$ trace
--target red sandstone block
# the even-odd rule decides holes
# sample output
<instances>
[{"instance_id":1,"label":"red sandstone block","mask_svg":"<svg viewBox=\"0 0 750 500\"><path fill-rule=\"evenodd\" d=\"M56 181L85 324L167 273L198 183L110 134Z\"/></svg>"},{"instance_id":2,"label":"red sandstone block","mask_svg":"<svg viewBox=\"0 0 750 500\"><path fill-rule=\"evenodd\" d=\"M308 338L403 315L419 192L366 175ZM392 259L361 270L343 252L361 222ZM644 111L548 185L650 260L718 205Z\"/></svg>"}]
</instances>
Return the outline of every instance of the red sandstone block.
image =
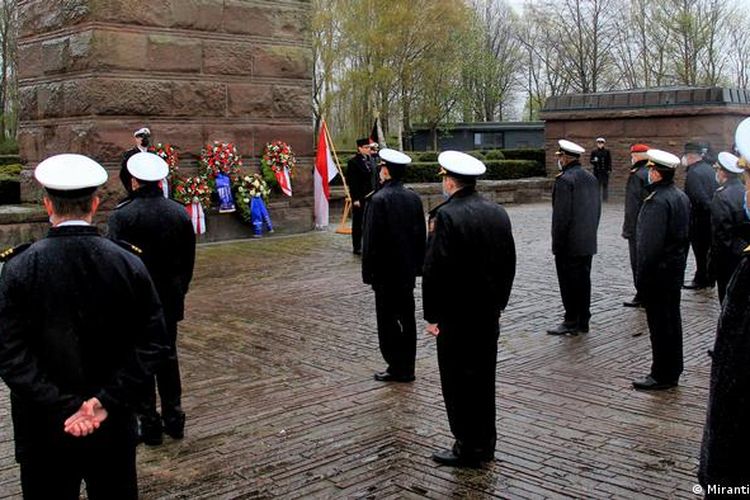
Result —
<instances>
[{"instance_id":1,"label":"red sandstone block","mask_svg":"<svg viewBox=\"0 0 750 500\"><path fill-rule=\"evenodd\" d=\"M175 81L171 83L173 106L172 111L174 115L194 116L198 114L201 116L226 116L226 110L227 94L226 85L222 83L210 82L187 82Z\"/></svg>"},{"instance_id":2,"label":"red sandstone block","mask_svg":"<svg viewBox=\"0 0 750 500\"><path fill-rule=\"evenodd\" d=\"M228 110L229 116L251 116L255 118L270 117L273 115L274 102L274 90L272 86L259 84L228 84Z\"/></svg>"},{"instance_id":3,"label":"red sandstone block","mask_svg":"<svg viewBox=\"0 0 750 500\"><path fill-rule=\"evenodd\" d=\"M19 88L19 103L20 101L19 118L22 121L27 121L35 119L39 117L38 108L37 91L36 86L32 85Z\"/></svg>"},{"instance_id":4,"label":"red sandstone block","mask_svg":"<svg viewBox=\"0 0 750 500\"><path fill-rule=\"evenodd\" d=\"M55 30L67 25L80 23L90 18L91 14L90 6L91 0L32 0L19 5L19 33L22 38L27 36L40 34Z\"/></svg>"},{"instance_id":5,"label":"red sandstone block","mask_svg":"<svg viewBox=\"0 0 750 500\"><path fill-rule=\"evenodd\" d=\"M310 10L305 6L302 10L278 9L276 13L275 34L279 37L286 39L305 40L307 35L306 28L310 22Z\"/></svg>"},{"instance_id":6,"label":"red sandstone block","mask_svg":"<svg viewBox=\"0 0 750 500\"><path fill-rule=\"evenodd\" d=\"M42 64L43 72L47 74L65 72L67 65L67 49L68 37L64 37L42 42L41 46L42 52Z\"/></svg>"},{"instance_id":7,"label":"red sandstone block","mask_svg":"<svg viewBox=\"0 0 750 500\"><path fill-rule=\"evenodd\" d=\"M147 45L148 40L146 34L97 30L93 40L95 50L92 56L96 65L107 68L133 70L147 70Z\"/></svg>"},{"instance_id":8,"label":"red sandstone block","mask_svg":"<svg viewBox=\"0 0 750 500\"><path fill-rule=\"evenodd\" d=\"M19 45L18 50L18 58L19 62L18 67L19 77L21 80L42 75L44 71L42 63L42 54L41 43L35 43Z\"/></svg>"},{"instance_id":9,"label":"red sandstone block","mask_svg":"<svg viewBox=\"0 0 750 500\"><path fill-rule=\"evenodd\" d=\"M147 39L147 55L148 67L150 70L195 73L200 73L202 62L202 47L200 42L182 36L160 35L150 35Z\"/></svg>"},{"instance_id":10,"label":"red sandstone block","mask_svg":"<svg viewBox=\"0 0 750 500\"><path fill-rule=\"evenodd\" d=\"M40 118L53 118L65 116L64 89L64 84L60 82L49 82L44 84L40 84L37 88L38 114Z\"/></svg>"},{"instance_id":11,"label":"red sandstone block","mask_svg":"<svg viewBox=\"0 0 750 500\"><path fill-rule=\"evenodd\" d=\"M247 43L237 42L224 42L208 41L204 43L203 52L203 72L211 74L251 75L253 71L253 56L254 50L253 46Z\"/></svg>"},{"instance_id":12,"label":"red sandstone block","mask_svg":"<svg viewBox=\"0 0 750 500\"><path fill-rule=\"evenodd\" d=\"M280 124L278 125L262 126L254 125L255 148L256 146L255 155L260 155L265 144L274 140L281 140L288 143L292 148L296 155L301 156L309 156L313 154L313 133L311 125L302 125Z\"/></svg>"},{"instance_id":13,"label":"red sandstone block","mask_svg":"<svg viewBox=\"0 0 750 500\"><path fill-rule=\"evenodd\" d=\"M310 99L311 89L308 85L290 86L282 86L278 85L273 87L273 111L274 117L293 118L312 118L312 109Z\"/></svg>"},{"instance_id":14,"label":"red sandstone block","mask_svg":"<svg viewBox=\"0 0 750 500\"><path fill-rule=\"evenodd\" d=\"M311 52L308 48L285 46L262 46L254 48L255 56L254 76L294 78L311 78L312 65L311 58Z\"/></svg>"},{"instance_id":15,"label":"red sandstone block","mask_svg":"<svg viewBox=\"0 0 750 500\"><path fill-rule=\"evenodd\" d=\"M222 30L231 33L245 34L256 36L272 36L274 32L273 14L277 7L272 7L256 5L248 5L246 1L232 0L227 0L224 5L223 14Z\"/></svg>"}]
</instances>

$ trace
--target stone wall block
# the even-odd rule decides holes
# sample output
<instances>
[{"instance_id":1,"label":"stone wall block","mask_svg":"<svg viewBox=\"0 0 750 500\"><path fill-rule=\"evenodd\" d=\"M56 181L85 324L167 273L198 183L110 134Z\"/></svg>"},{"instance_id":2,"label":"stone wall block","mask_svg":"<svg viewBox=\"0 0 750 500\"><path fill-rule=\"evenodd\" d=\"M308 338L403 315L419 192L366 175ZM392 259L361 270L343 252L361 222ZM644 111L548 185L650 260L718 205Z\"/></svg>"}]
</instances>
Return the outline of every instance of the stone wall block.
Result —
<instances>
[{"instance_id":1,"label":"stone wall block","mask_svg":"<svg viewBox=\"0 0 750 500\"><path fill-rule=\"evenodd\" d=\"M295 118L308 118L312 116L311 99L311 89L306 86L282 86L278 85L273 87L273 109L274 117Z\"/></svg>"},{"instance_id":2,"label":"stone wall block","mask_svg":"<svg viewBox=\"0 0 750 500\"><path fill-rule=\"evenodd\" d=\"M22 122L39 118L37 91L37 87L34 85L19 87L19 103L20 101L19 118Z\"/></svg>"},{"instance_id":3,"label":"stone wall block","mask_svg":"<svg viewBox=\"0 0 750 500\"><path fill-rule=\"evenodd\" d=\"M67 26L83 22L91 18L90 0L45 0L34 2L27 2L19 6L19 33L21 37L45 33Z\"/></svg>"},{"instance_id":4,"label":"stone wall block","mask_svg":"<svg viewBox=\"0 0 750 500\"><path fill-rule=\"evenodd\" d=\"M300 47L278 46L266 46L256 48L256 61L253 76L292 78L311 78L312 65L310 51Z\"/></svg>"},{"instance_id":5,"label":"stone wall block","mask_svg":"<svg viewBox=\"0 0 750 500\"><path fill-rule=\"evenodd\" d=\"M274 140L280 140L289 144L297 156L312 156L314 152L313 147L313 133L312 126L308 125L294 125L278 124L280 125L258 126L254 126L255 130L255 147L253 155L259 157L262 153L265 144Z\"/></svg>"},{"instance_id":6,"label":"stone wall block","mask_svg":"<svg viewBox=\"0 0 750 500\"><path fill-rule=\"evenodd\" d=\"M148 39L147 53L148 69L158 71L180 72L193 73L199 73L202 65L202 46L199 42L183 37L156 35L150 35Z\"/></svg>"},{"instance_id":7,"label":"stone wall block","mask_svg":"<svg viewBox=\"0 0 750 500\"><path fill-rule=\"evenodd\" d=\"M91 30L81 32L72 34L69 38L68 45L69 66L68 70L77 71L88 69L93 69L98 66L97 62L94 58L95 42L94 32Z\"/></svg>"},{"instance_id":8,"label":"stone wall block","mask_svg":"<svg viewBox=\"0 0 750 500\"><path fill-rule=\"evenodd\" d=\"M68 36L47 41L42 43L42 62L43 72L46 74L60 73L66 71L69 65L68 56Z\"/></svg>"},{"instance_id":9,"label":"stone wall block","mask_svg":"<svg viewBox=\"0 0 750 500\"><path fill-rule=\"evenodd\" d=\"M145 71L147 67L147 54L148 40L146 35L137 33L106 31L98 31L94 41L95 52L94 56L99 66L110 69L141 70Z\"/></svg>"},{"instance_id":10,"label":"stone wall block","mask_svg":"<svg viewBox=\"0 0 750 500\"><path fill-rule=\"evenodd\" d=\"M286 39L305 40L307 36L307 31L310 24L310 15L308 10L279 9L276 13L275 20L275 34Z\"/></svg>"},{"instance_id":11,"label":"stone wall block","mask_svg":"<svg viewBox=\"0 0 750 500\"><path fill-rule=\"evenodd\" d=\"M244 34L256 36L270 36L275 32L272 16L272 9L255 5L248 5L247 1L235 0L226 0L224 8L223 15L222 30L231 33Z\"/></svg>"},{"instance_id":12,"label":"stone wall block","mask_svg":"<svg viewBox=\"0 0 750 500\"><path fill-rule=\"evenodd\" d=\"M64 84L60 82L48 82L38 86L37 92L38 110L40 118L55 118L65 116L66 114L64 95Z\"/></svg>"},{"instance_id":13,"label":"stone wall block","mask_svg":"<svg viewBox=\"0 0 750 500\"><path fill-rule=\"evenodd\" d=\"M181 82L177 81L172 83L172 110L175 115L184 116L194 116L198 112L202 116L226 116L227 89L225 85L221 83L203 82Z\"/></svg>"},{"instance_id":14,"label":"stone wall block","mask_svg":"<svg viewBox=\"0 0 750 500\"><path fill-rule=\"evenodd\" d=\"M18 75L20 79L26 79L41 76L44 72L42 61L42 49L41 44L36 43L32 44L23 44L18 46L18 59L21 63L18 66Z\"/></svg>"},{"instance_id":15,"label":"stone wall block","mask_svg":"<svg viewBox=\"0 0 750 500\"><path fill-rule=\"evenodd\" d=\"M256 118L263 117L269 118L273 116L275 93L271 85L253 84L228 84L228 112L230 116L248 116Z\"/></svg>"},{"instance_id":16,"label":"stone wall block","mask_svg":"<svg viewBox=\"0 0 750 500\"><path fill-rule=\"evenodd\" d=\"M205 42L203 49L203 72L209 74L240 75L249 76L253 74L254 47L249 44L237 42Z\"/></svg>"}]
</instances>

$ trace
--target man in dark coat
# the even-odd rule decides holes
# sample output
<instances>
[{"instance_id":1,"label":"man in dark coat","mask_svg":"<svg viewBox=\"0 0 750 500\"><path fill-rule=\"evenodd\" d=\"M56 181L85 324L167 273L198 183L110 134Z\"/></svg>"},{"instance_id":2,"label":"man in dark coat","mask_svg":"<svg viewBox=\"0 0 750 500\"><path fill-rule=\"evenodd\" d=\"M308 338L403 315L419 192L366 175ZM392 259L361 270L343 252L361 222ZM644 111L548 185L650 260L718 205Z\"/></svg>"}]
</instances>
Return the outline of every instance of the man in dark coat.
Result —
<instances>
[{"instance_id":1,"label":"man in dark coat","mask_svg":"<svg viewBox=\"0 0 750 500\"><path fill-rule=\"evenodd\" d=\"M745 187L741 177L743 169L737 165L738 158L729 152L723 152L719 154L716 166L716 175L720 185L716 191L712 200L711 209L712 242L709 261L712 274L716 276L720 303L723 303L727 285L740 260L743 251L750 241L745 238L748 223L744 210Z\"/></svg>"},{"instance_id":2,"label":"man in dark coat","mask_svg":"<svg viewBox=\"0 0 750 500\"><path fill-rule=\"evenodd\" d=\"M579 159L584 150L581 146L566 140L559 140L558 165L562 171L556 178L553 188L552 249L554 255L562 301L565 311L564 321L556 327L548 330L548 334L557 335L585 333L589 331L591 287L590 277L592 258L597 251L597 231L600 218L601 206L598 184L595 178L582 168Z\"/></svg>"},{"instance_id":3,"label":"man in dark coat","mask_svg":"<svg viewBox=\"0 0 750 500\"><path fill-rule=\"evenodd\" d=\"M177 324L184 317L184 298L187 293L192 276L195 256L195 234L190 220L183 206L173 200L165 199L157 181L165 177L168 170L166 162L156 155L149 153L138 153L129 160L128 169L132 177L133 191L132 199L119 205L109 219L109 237L127 241L143 249L142 258L153 280L163 306L168 338L169 351L155 373L161 400L163 424L156 409L155 387L153 376L144 386L143 403L140 409L141 439L148 445L159 445L162 441L162 430L175 439L183 438L185 415L181 407L181 387L178 357L176 348Z\"/></svg>"},{"instance_id":4,"label":"man in dark coat","mask_svg":"<svg viewBox=\"0 0 750 500\"><path fill-rule=\"evenodd\" d=\"M636 241L636 232L638 215L643 201L648 195L648 173L646 152L650 148L644 144L636 144L631 147L631 162L632 166L626 187L625 202L625 212L622 233L622 237L628 240L629 252L633 282L635 282L637 260ZM626 307L642 307L642 302L637 292L632 301L622 303Z\"/></svg>"},{"instance_id":5,"label":"man in dark coat","mask_svg":"<svg viewBox=\"0 0 750 500\"><path fill-rule=\"evenodd\" d=\"M714 287L715 278L711 276L708 267L708 255L711 244L711 216L710 209L711 201L718 185L712 166L709 160L709 145L700 143L689 143L685 145L685 149L682 159L682 164L687 167L685 186L685 191L691 203L690 224L690 241L696 264L696 270L692 281L685 285L685 289L699 289Z\"/></svg>"},{"instance_id":6,"label":"man in dark coat","mask_svg":"<svg viewBox=\"0 0 750 500\"><path fill-rule=\"evenodd\" d=\"M377 322L380 350L387 364L387 369L374 375L375 380L382 381L409 382L414 380L414 372L416 352L416 331L414 289L417 276L422 275L426 235L425 217L421 200L417 194L405 188L401 182L407 164L412 161L406 154L390 149L383 149L380 153L381 164L380 175L384 186L369 199L365 215L363 240L362 273L364 283L372 285L375 295Z\"/></svg>"},{"instance_id":7,"label":"man in dark coat","mask_svg":"<svg viewBox=\"0 0 750 500\"><path fill-rule=\"evenodd\" d=\"M134 499L138 497L135 455L135 421L132 407L137 403L139 386L145 380L164 351L165 329L161 305L147 270L136 254L137 249L124 243L120 245L100 236L91 222L99 203L95 188L107 181L106 170L84 155L57 155L41 162L35 171L35 178L47 189L44 200L52 225L47 237L20 251L3 252L5 263L0 281L0 375L9 387L17 460L20 465L23 494L26 499L78 499L82 479L86 484L88 499Z\"/></svg>"},{"instance_id":8,"label":"man in dark coat","mask_svg":"<svg viewBox=\"0 0 750 500\"><path fill-rule=\"evenodd\" d=\"M699 466L698 479L707 494L719 496L726 491L711 490L716 487L731 488L746 487L750 482L750 469L747 465L747 451L750 447L750 430L746 424L750 419L750 373L749 367L750 339L750 258L750 245L742 251L739 262L729 282L718 324L715 344L713 349L708 406ZM737 127L736 142L742 155L737 166L743 169L746 188L750 186L750 166L747 160L750 155L750 119L746 119ZM744 220L750 220L746 192L743 204ZM740 231L743 237L748 238L748 226L743 224Z\"/></svg>"},{"instance_id":9,"label":"man in dark coat","mask_svg":"<svg viewBox=\"0 0 750 500\"><path fill-rule=\"evenodd\" d=\"M447 150L439 155L444 193L450 197L430 212L429 233L423 276L423 304L428 333L436 336L442 390L451 431L456 439L452 449L435 453L432 458L439 463L456 466L474 466L493 459L496 441L495 402L496 357L500 315L507 305L515 274L516 254L509 216L502 207L481 197L476 191L476 178L487 170L482 162L466 154Z\"/></svg>"},{"instance_id":10,"label":"man in dark coat","mask_svg":"<svg viewBox=\"0 0 750 500\"><path fill-rule=\"evenodd\" d=\"M596 139L597 147L591 153L590 158L590 162L593 168L593 172L599 184L600 194L604 202L608 202L608 187L609 177L612 169L611 164L612 166L610 151L605 148L606 139L602 137Z\"/></svg>"},{"instance_id":11,"label":"man in dark coat","mask_svg":"<svg viewBox=\"0 0 750 500\"><path fill-rule=\"evenodd\" d=\"M131 176L127 168L127 162L132 156L140 152L146 152L151 143L151 132L146 126L135 131L133 136L134 138L135 146L122 154L121 167L119 175L122 184L129 196L132 194Z\"/></svg>"},{"instance_id":12,"label":"man in dark coat","mask_svg":"<svg viewBox=\"0 0 750 500\"><path fill-rule=\"evenodd\" d=\"M645 305L652 349L653 360L650 372L645 378L633 382L634 388L641 390L661 390L676 386L683 369L682 344L682 329L680 309L681 288L684 278L688 249L690 203L686 195L675 186L673 180L675 170L680 162L679 158L665 151L652 149L648 151L649 185L650 195L644 200L639 216L637 227L637 259L636 288Z\"/></svg>"},{"instance_id":13,"label":"man in dark coat","mask_svg":"<svg viewBox=\"0 0 750 500\"><path fill-rule=\"evenodd\" d=\"M347 164L346 178L352 202L352 242L354 254L361 254L363 218L368 195L375 190L377 182L377 171L370 156L370 139L357 139L357 146L358 153L349 160Z\"/></svg>"}]
</instances>

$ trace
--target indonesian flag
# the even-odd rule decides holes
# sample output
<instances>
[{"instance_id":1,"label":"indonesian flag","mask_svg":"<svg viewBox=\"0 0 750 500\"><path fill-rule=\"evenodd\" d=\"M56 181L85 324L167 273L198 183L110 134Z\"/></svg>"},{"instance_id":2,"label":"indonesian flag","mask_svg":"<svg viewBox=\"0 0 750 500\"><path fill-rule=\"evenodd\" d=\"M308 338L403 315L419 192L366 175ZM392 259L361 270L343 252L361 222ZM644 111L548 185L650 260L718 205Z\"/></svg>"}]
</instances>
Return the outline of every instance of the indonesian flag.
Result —
<instances>
[{"instance_id":1,"label":"indonesian flag","mask_svg":"<svg viewBox=\"0 0 750 500\"><path fill-rule=\"evenodd\" d=\"M186 205L186 209L190 217L195 233L200 235L206 233L205 218L205 214L201 204L197 202L194 202L189 205Z\"/></svg>"},{"instance_id":2,"label":"indonesian flag","mask_svg":"<svg viewBox=\"0 0 750 500\"><path fill-rule=\"evenodd\" d=\"M334 162L328 145L327 136L327 128L324 121L322 121L319 133L318 144L315 162L314 179L314 194L315 224L316 228L324 228L328 226L329 216L329 203L328 201L330 196L329 183L338 174L338 170Z\"/></svg>"},{"instance_id":3,"label":"indonesian flag","mask_svg":"<svg viewBox=\"0 0 750 500\"><path fill-rule=\"evenodd\" d=\"M284 167L281 171L275 172L276 179L283 193L287 196L292 197L292 190L290 176L288 168Z\"/></svg>"}]
</instances>

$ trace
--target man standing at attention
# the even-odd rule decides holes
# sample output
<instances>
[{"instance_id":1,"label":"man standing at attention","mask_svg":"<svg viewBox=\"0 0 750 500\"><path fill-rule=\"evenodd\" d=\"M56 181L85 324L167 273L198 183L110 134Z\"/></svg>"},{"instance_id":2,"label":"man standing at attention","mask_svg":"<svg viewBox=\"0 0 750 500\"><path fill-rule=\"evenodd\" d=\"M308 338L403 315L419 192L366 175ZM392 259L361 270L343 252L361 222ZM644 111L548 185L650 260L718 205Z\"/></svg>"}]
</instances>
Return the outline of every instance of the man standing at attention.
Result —
<instances>
[{"instance_id":1,"label":"man standing at attention","mask_svg":"<svg viewBox=\"0 0 750 500\"><path fill-rule=\"evenodd\" d=\"M487 170L485 165L474 157L455 151L445 151L438 156L443 191L449 200L430 211L429 234L423 277L423 304L428 333L436 337L441 385L450 427L455 439L452 449L435 452L432 460L445 465L475 467L494 458L496 439L495 377L499 319L508 302L515 274L516 254L509 216L501 206L482 197L476 192L476 178Z\"/></svg>"},{"instance_id":2,"label":"man standing at attention","mask_svg":"<svg viewBox=\"0 0 750 500\"><path fill-rule=\"evenodd\" d=\"M597 146L591 153L590 158L590 162L593 168L593 172L599 184L600 193L601 197L604 202L608 202L608 188L609 176L611 172L611 158L610 151L604 147L606 142L605 138L601 137L596 139Z\"/></svg>"},{"instance_id":3,"label":"man standing at attention","mask_svg":"<svg viewBox=\"0 0 750 500\"><path fill-rule=\"evenodd\" d=\"M154 377L150 377L144 387L143 399L139 411L141 438L146 445L157 445L162 443L162 430L174 439L180 439L184 436L185 415L181 407L181 383L176 345L177 335L177 323L184 318L184 298L187 293L192 276L195 256L195 236L192 224L183 206L173 200L165 199L158 182L167 175L168 167L165 161L157 155L149 153L137 153L128 160L128 170L131 176L132 190L131 198L117 207L109 219L109 237L126 241L143 249L142 259L152 278L164 309L169 351L155 373L161 400L161 419L156 409Z\"/></svg>"},{"instance_id":4,"label":"man standing at attention","mask_svg":"<svg viewBox=\"0 0 750 500\"><path fill-rule=\"evenodd\" d=\"M711 218L710 209L711 201L718 185L712 166L707 159L709 152L709 145L698 143L686 143L681 161L683 166L687 167L685 186L685 191L690 201L690 241L696 264L695 274L691 282L683 286L687 289L700 289L713 287L715 278L709 274L708 263L708 255L711 244Z\"/></svg>"},{"instance_id":5,"label":"man standing at attention","mask_svg":"<svg viewBox=\"0 0 750 500\"><path fill-rule=\"evenodd\" d=\"M149 147L151 144L151 133L149 129L144 126L133 133L135 146L123 153L119 176L122 183L129 197L132 193L131 176L127 168L127 162L132 156L140 152L147 152Z\"/></svg>"},{"instance_id":6,"label":"man standing at attention","mask_svg":"<svg viewBox=\"0 0 750 500\"><path fill-rule=\"evenodd\" d=\"M585 150L579 145L567 140L559 140L558 166L562 171L555 179L552 196L553 209L552 226L552 250L554 254L561 296L565 311L564 322L554 328L547 330L548 334L557 335L585 333L589 331L591 284L590 278L592 258L597 251L597 233L601 209L601 203L597 180L581 166L579 159Z\"/></svg>"},{"instance_id":7,"label":"man standing at attention","mask_svg":"<svg viewBox=\"0 0 750 500\"><path fill-rule=\"evenodd\" d=\"M622 237L628 240L629 255L633 279L635 284L637 258L636 245L636 232L638 215L644 199L648 196L648 170L646 166L648 162L646 154L649 148L646 144L636 144L631 147L631 168L626 187L625 202L625 212L622 233ZM632 301L622 303L626 307L641 307L643 303L637 291Z\"/></svg>"},{"instance_id":8,"label":"man standing at attention","mask_svg":"<svg viewBox=\"0 0 750 500\"><path fill-rule=\"evenodd\" d=\"M346 174L352 203L352 243L353 253L357 255L361 254L363 219L367 195L375 190L377 174L370 157L370 139L358 139L356 142L358 153L348 161Z\"/></svg>"},{"instance_id":9,"label":"man standing at attention","mask_svg":"<svg viewBox=\"0 0 750 500\"><path fill-rule=\"evenodd\" d=\"M380 176L383 186L369 200L365 216L363 238L362 273L364 283L372 285L375 294L378 334L380 349L387 366L386 370L375 374L374 378L379 381L412 382L414 378L416 347L416 330L414 289L417 276L422 275L426 235L425 218L422 204L418 195L403 186L402 181L406 167L412 161L409 156L393 149L382 149L380 153Z\"/></svg>"},{"instance_id":10,"label":"man standing at attention","mask_svg":"<svg viewBox=\"0 0 750 500\"><path fill-rule=\"evenodd\" d=\"M682 338L682 329L680 307L681 291L687 259L690 203L686 195L674 185L673 177L680 160L676 156L664 151L652 149L648 151L649 196L643 202L637 225L637 265L636 286L645 306L651 342L653 359L650 373L642 379L633 382L633 388L640 390L662 390L676 386L683 369Z\"/></svg>"},{"instance_id":11,"label":"man standing at attention","mask_svg":"<svg viewBox=\"0 0 750 500\"><path fill-rule=\"evenodd\" d=\"M35 170L35 177L45 188L44 204L52 225L47 237L24 249L3 252L5 263L0 281L0 375L9 387L17 460L19 464L24 499L78 499L82 479L90 499L137 499L134 407L138 401L138 389L152 371L164 352L165 330L161 304L147 270L136 254L139 249L102 238L91 223L100 202L95 189L107 181L107 173L99 164L84 156L66 153L43 160Z\"/></svg>"}]
</instances>

